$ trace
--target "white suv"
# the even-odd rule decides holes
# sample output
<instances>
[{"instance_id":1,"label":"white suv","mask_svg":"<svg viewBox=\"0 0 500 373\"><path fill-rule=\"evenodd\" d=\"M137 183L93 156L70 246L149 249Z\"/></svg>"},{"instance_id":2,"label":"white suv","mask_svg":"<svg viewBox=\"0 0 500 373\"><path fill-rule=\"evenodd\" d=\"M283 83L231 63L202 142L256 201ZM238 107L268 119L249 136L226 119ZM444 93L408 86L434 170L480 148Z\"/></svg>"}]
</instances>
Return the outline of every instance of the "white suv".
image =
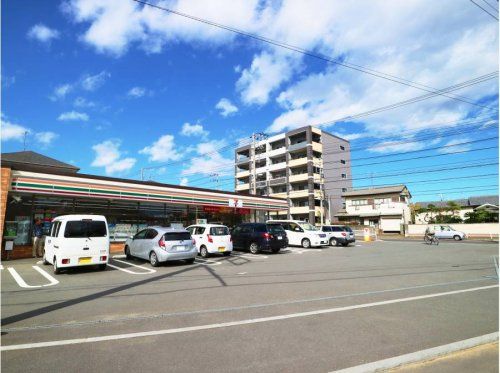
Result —
<instances>
[{"instance_id":1,"label":"white suv","mask_svg":"<svg viewBox=\"0 0 500 373\"><path fill-rule=\"evenodd\" d=\"M268 220L266 224L278 224L282 226L286 232L289 243L289 245L301 246L305 248L325 246L329 244L329 241L327 235L314 226L307 222L298 220Z\"/></svg>"},{"instance_id":2,"label":"white suv","mask_svg":"<svg viewBox=\"0 0 500 373\"><path fill-rule=\"evenodd\" d=\"M193 225L186 228L190 233L192 237L195 241L195 245L200 255L205 258L209 256L210 254L221 253L225 256L229 256L233 249L233 244L229 229L227 226L218 224L196 224L198 225Z\"/></svg>"}]
</instances>

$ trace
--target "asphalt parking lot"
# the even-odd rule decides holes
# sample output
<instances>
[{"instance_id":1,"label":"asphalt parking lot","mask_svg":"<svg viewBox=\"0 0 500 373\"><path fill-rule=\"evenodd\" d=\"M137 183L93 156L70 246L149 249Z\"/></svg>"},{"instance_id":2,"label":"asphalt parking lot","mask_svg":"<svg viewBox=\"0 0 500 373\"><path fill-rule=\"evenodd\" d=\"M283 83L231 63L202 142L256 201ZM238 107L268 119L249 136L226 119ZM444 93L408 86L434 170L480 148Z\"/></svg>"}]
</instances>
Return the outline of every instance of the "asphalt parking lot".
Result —
<instances>
[{"instance_id":1,"label":"asphalt parking lot","mask_svg":"<svg viewBox=\"0 0 500 373\"><path fill-rule=\"evenodd\" d=\"M498 331L498 283L492 257L498 254L498 243L444 242L437 246L428 246L419 241L358 243L354 246L317 249L290 248L279 254L264 253L259 255L237 252L230 257L212 257L207 260L199 259L192 265L177 263L154 268L142 261L114 257L106 271L76 269L54 276L50 268L33 259L2 262L2 370L6 372L108 371L245 372L328 372L352 367L492 333ZM498 368L498 354L486 365Z\"/></svg>"}]
</instances>

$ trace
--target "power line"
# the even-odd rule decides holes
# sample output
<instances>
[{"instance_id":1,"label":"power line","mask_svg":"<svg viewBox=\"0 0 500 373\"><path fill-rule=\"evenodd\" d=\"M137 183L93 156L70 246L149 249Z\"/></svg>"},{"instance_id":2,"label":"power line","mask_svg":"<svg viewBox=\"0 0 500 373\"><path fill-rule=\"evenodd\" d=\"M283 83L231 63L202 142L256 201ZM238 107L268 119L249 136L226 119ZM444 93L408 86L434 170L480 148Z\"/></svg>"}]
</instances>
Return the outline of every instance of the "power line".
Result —
<instances>
[{"instance_id":1,"label":"power line","mask_svg":"<svg viewBox=\"0 0 500 373\"><path fill-rule=\"evenodd\" d=\"M496 8L492 5L486 0L483 0L484 3L488 5L489 8L494 9L492 10L496 13L498 13L498 8Z\"/></svg>"},{"instance_id":2,"label":"power line","mask_svg":"<svg viewBox=\"0 0 500 373\"><path fill-rule=\"evenodd\" d=\"M491 13L480 5L473 0L470 0L471 2L479 8L483 10L486 13L492 17L496 20L498 21L499 20L498 17ZM136 1L138 0L134 0Z\"/></svg>"},{"instance_id":3,"label":"power line","mask_svg":"<svg viewBox=\"0 0 500 373\"><path fill-rule=\"evenodd\" d=\"M300 53L305 55L354 70L383 79L388 80L403 85L408 86L428 92L440 95L456 100L474 105L479 105L467 99L453 95L449 95L429 86L392 75L371 69L358 65L337 60L331 57L295 46L282 42L225 25L184 13L165 7L164 7L141 0L132 0L138 3L170 13L228 31L257 40L276 46Z\"/></svg>"}]
</instances>

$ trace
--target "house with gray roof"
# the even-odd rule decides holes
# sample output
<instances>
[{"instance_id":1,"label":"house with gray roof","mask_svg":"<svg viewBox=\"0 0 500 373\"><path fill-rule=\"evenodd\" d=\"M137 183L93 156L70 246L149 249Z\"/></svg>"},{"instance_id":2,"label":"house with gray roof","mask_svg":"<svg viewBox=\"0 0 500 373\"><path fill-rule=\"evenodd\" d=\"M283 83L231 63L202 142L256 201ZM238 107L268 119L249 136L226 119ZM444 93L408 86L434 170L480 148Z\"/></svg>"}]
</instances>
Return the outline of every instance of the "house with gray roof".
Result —
<instances>
[{"instance_id":1,"label":"house with gray roof","mask_svg":"<svg viewBox=\"0 0 500 373\"><path fill-rule=\"evenodd\" d=\"M404 224L410 223L411 217L410 207L411 193L405 185L395 185L376 188L369 188L353 190L348 192L342 193L342 197L345 201L345 208L335 215L339 221L347 223L374 227L374 228L384 232L402 232Z\"/></svg>"}]
</instances>

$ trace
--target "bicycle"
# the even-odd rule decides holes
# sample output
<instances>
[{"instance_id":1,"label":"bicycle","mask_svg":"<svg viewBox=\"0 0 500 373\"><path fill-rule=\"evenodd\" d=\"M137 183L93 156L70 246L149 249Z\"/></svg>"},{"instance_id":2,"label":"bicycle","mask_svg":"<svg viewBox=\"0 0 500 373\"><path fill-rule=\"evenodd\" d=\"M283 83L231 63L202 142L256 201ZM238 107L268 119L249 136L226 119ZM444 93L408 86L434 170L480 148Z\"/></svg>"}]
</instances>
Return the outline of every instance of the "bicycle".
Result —
<instances>
[{"instance_id":1,"label":"bicycle","mask_svg":"<svg viewBox=\"0 0 500 373\"><path fill-rule=\"evenodd\" d=\"M424 242L429 245L432 245L433 243L437 245L439 245L439 239L434 235L426 235L428 234L424 235Z\"/></svg>"}]
</instances>

